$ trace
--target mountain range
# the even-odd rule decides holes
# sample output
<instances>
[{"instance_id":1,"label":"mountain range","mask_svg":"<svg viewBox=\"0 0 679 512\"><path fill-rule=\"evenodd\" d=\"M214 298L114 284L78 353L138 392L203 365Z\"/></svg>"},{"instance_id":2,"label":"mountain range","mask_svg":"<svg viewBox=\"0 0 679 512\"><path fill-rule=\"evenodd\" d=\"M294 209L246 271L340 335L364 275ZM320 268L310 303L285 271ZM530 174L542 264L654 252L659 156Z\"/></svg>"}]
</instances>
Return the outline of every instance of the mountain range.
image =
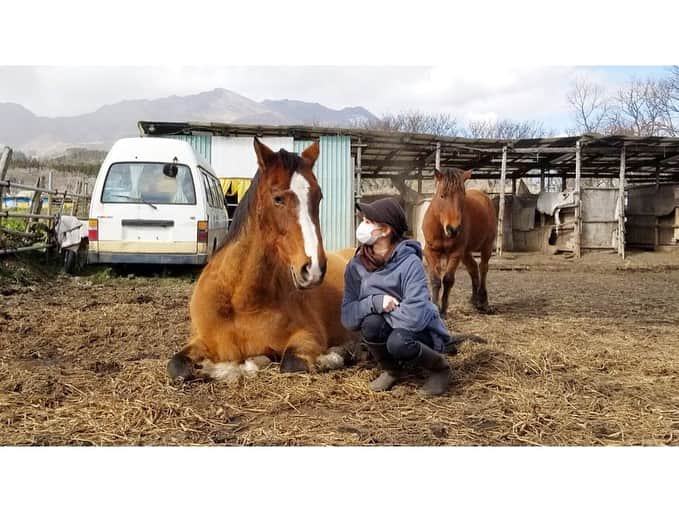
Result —
<instances>
[{"instance_id":1,"label":"mountain range","mask_svg":"<svg viewBox=\"0 0 679 512\"><path fill-rule=\"evenodd\" d=\"M314 124L328 126L346 127L361 121L378 119L364 107L349 107L337 110L315 103L291 100L266 100L259 102L225 89L219 89L186 96L172 96L155 99L126 100L102 107L93 112L77 116L49 117L38 116L23 106L15 103L0 103L0 146L6 145L28 154L43 156L62 153L68 148L76 147L107 150L118 138L138 135L137 120L167 121L204 121L247 124Z\"/></svg>"}]
</instances>

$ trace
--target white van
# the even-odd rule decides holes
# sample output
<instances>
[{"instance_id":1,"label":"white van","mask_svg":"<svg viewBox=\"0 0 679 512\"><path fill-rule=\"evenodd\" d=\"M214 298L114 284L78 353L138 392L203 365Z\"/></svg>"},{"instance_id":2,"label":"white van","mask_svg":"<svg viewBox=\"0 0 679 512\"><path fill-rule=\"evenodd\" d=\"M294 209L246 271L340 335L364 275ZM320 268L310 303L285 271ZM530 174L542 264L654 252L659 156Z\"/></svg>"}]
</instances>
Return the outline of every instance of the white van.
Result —
<instances>
[{"instance_id":1,"label":"white van","mask_svg":"<svg viewBox=\"0 0 679 512\"><path fill-rule=\"evenodd\" d=\"M170 138L142 137L117 140L102 164L93 189L89 217L89 245L88 262L97 263L204 264L224 242L228 227L228 216L221 188L215 173L207 162L198 156L187 142Z\"/></svg>"}]
</instances>

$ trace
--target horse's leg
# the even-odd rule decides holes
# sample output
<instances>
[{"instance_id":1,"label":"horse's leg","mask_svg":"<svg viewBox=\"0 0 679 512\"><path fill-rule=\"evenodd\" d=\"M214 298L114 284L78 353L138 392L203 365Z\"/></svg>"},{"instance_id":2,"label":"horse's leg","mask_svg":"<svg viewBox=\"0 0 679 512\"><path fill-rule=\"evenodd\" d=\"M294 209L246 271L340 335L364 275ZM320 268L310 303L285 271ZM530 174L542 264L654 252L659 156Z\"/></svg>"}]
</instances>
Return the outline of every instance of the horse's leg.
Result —
<instances>
[{"instance_id":1,"label":"horse's leg","mask_svg":"<svg viewBox=\"0 0 679 512\"><path fill-rule=\"evenodd\" d=\"M455 282L455 273L459 264L460 258L456 254L455 256L451 255L449 258L445 273L442 280L443 284L443 288L442 295L440 313L442 318L446 317L448 308L449 296L451 290Z\"/></svg>"},{"instance_id":2,"label":"horse's leg","mask_svg":"<svg viewBox=\"0 0 679 512\"><path fill-rule=\"evenodd\" d=\"M466 252L463 257L463 262L471 278L472 286L472 290L471 303L476 307L478 307L478 296L480 284L479 271L479 267L471 252Z\"/></svg>"},{"instance_id":3,"label":"horse's leg","mask_svg":"<svg viewBox=\"0 0 679 512\"><path fill-rule=\"evenodd\" d=\"M427 267L428 278L429 278L432 297L432 301L438 306L440 306L440 300L441 286L442 282L440 268L440 258L437 253L435 253L427 248L425 248L424 254Z\"/></svg>"},{"instance_id":4,"label":"horse's leg","mask_svg":"<svg viewBox=\"0 0 679 512\"><path fill-rule=\"evenodd\" d=\"M210 357L207 348L200 338L195 337L179 352L172 357L168 363L167 368L168 373L171 379L190 380L200 376L200 363Z\"/></svg>"},{"instance_id":5,"label":"horse's leg","mask_svg":"<svg viewBox=\"0 0 679 512\"><path fill-rule=\"evenodd\" d=\"M283 351L283 355L280 368L280 371L285 373L290 372L306 372L313 368L317 358L322 352L320 345L316 338L307 330L302 329L292 334L289 339Z\"/></svg>"},{"instance_id":6,"label":"horse's leg","mask_svg":"<svg viewBox=\"0 0 679 512\"><path fill-rule=\"evenodd\" d=\"M488 246L484 246L481 252L480 275L480 281L479 285L477 309L480 311L487 313L492 313L493 309L489 306L486 282L489 265L489 260L492 254L492 246L489 244Z\"/></svg>"}]
</instances>

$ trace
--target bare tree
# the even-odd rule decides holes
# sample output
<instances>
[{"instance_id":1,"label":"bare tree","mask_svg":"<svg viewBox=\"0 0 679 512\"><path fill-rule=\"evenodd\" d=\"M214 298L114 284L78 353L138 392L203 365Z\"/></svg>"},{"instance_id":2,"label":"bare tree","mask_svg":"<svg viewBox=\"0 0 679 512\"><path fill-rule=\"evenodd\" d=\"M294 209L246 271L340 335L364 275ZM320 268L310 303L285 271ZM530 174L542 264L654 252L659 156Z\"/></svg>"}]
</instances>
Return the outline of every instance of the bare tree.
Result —
<instances>
[{"instance_id":1,"label":"bare tree","mask_svg":"<svg viewBox=\"0 0 679 512\"><path fill-rule=\"evenodd\" d=\"M608 123L607 132L611 134L620 134L640 136L649 136L662 135L664 131L664 112L667 108L666 99L666 92L661 82L648 79L644 81L632 79L626 86L620 89L614 101L615 107L610 113Z\"/></svg>"},{"instance_id":2,"label":"bare tree","mask_svg":"<svg viewBox=\"0 0 679 512\"><path fill-rule=\"evenodd\" d=\"M534 121L514 121L506 119L497 121L469 121L465 130L467 135L472 138L507 139L535 138L549 136L553 133L544 127L542 123Z\"/></svg>"},{"instance_id":3,"label":"bare tree","mask_svg":"<svg viewBox=\"0 0 679 512\"><path fill-rule=\"evenodd\" d=\"M359 128L373 129L377 130L432 134L436 135L455 136L459 134L460 130L456 118L447 113L428 113L417 110L411 110L393 114L385 114L380 118L373 120L362 119L354 125Z\"/></svg>"},{"instance_id":4,"label":"bare tree","mask_svg":"<svg viewBox=\"0 0 679 512\"><path fill-rule=\"evenodd\" d=\"M658 97L659 107L662 113L661 126L662 130L666 135L673 136L679 136L679 66L673 66L669 71L668 76L658 82Z\"/></svg>"},{"instance_id":5,"label":"bare tree","mask_svg":"<svg viewBox=\"0 0 679 512\"><path fill-rule=\"evenodd\" d=\"M567 94L567 99L573 111L577 128L580 133L598 133L602 131L606 125L610 115L610 102L606 96L604 90L600 85L582 78L577 78L574 83L572 90Z\"/></svg>"}]
</instances>

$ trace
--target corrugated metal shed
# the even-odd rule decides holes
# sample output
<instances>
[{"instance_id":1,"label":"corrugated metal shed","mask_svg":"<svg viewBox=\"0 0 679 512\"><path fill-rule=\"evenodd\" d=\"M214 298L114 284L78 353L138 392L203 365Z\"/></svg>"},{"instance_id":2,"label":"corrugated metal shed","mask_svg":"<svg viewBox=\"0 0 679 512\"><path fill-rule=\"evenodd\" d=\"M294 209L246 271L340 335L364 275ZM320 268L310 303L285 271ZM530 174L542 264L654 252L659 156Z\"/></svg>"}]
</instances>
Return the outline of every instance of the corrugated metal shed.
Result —
<instances>
[{"instance_id":1,"label":"corrugated metal shed","mask_svg":"<svg viewBox=\"0 0 679 512\"><path fill-rule=\"evenodd\" d=\"M253 145L255 137L230 136L232 137L213 136L212 143L212 157L211 164L219 178L253 178L257 168L257 160ZM274 151L284 148L288 151L293 151L293 137L261 137L260 141Z\"/></svg>"},{"instance_id":2,"label":"corrugated metal shed","mask_svg":"<svg viewBox=\"0 0 679 512\"><path fill-rule=\"evenodd\" d=\"M324 197L320 206L320 222L325 250L332 251L355 245L354 180L351 147L351 136L339 134L336 135L321 135L320 140L320 155L314 169ZM175 134L159 135L189 142L196 152L211 164L220 177L225 163L222 158L214 159L212 134L193 133L191 134ZM294 140L292 147L293 152L300 153L313 142L309 140ZM243 173L235 172L240 178Z\"/></svg>"},{"instance_id":3,"label":"corrugated metal shed","mask_svg":"<svg viewBox=\"0 0 679 512\"><path fill-rule=\"evenodd\" d=\"M320 136L320 155L314 167L314 171L324 196L320 206L320 222L324 248L329 252L354 245L353 176L351 154L351 141L349 136ZM295 140L293 150L299 154L313 142L306 140Z\"/></svg>"},{"instance_id":4,"label":"corrugated metal shed","mask_svg":"<svg viewBox=\"0 0 679 512\"><path fill-rule=\"evenodd\" d=\"M169 135L165 137L186 141L193 147L194 151L210 164L212 164L212 134L192 134L190 135Z\"/></svg>"}]
</instances>

